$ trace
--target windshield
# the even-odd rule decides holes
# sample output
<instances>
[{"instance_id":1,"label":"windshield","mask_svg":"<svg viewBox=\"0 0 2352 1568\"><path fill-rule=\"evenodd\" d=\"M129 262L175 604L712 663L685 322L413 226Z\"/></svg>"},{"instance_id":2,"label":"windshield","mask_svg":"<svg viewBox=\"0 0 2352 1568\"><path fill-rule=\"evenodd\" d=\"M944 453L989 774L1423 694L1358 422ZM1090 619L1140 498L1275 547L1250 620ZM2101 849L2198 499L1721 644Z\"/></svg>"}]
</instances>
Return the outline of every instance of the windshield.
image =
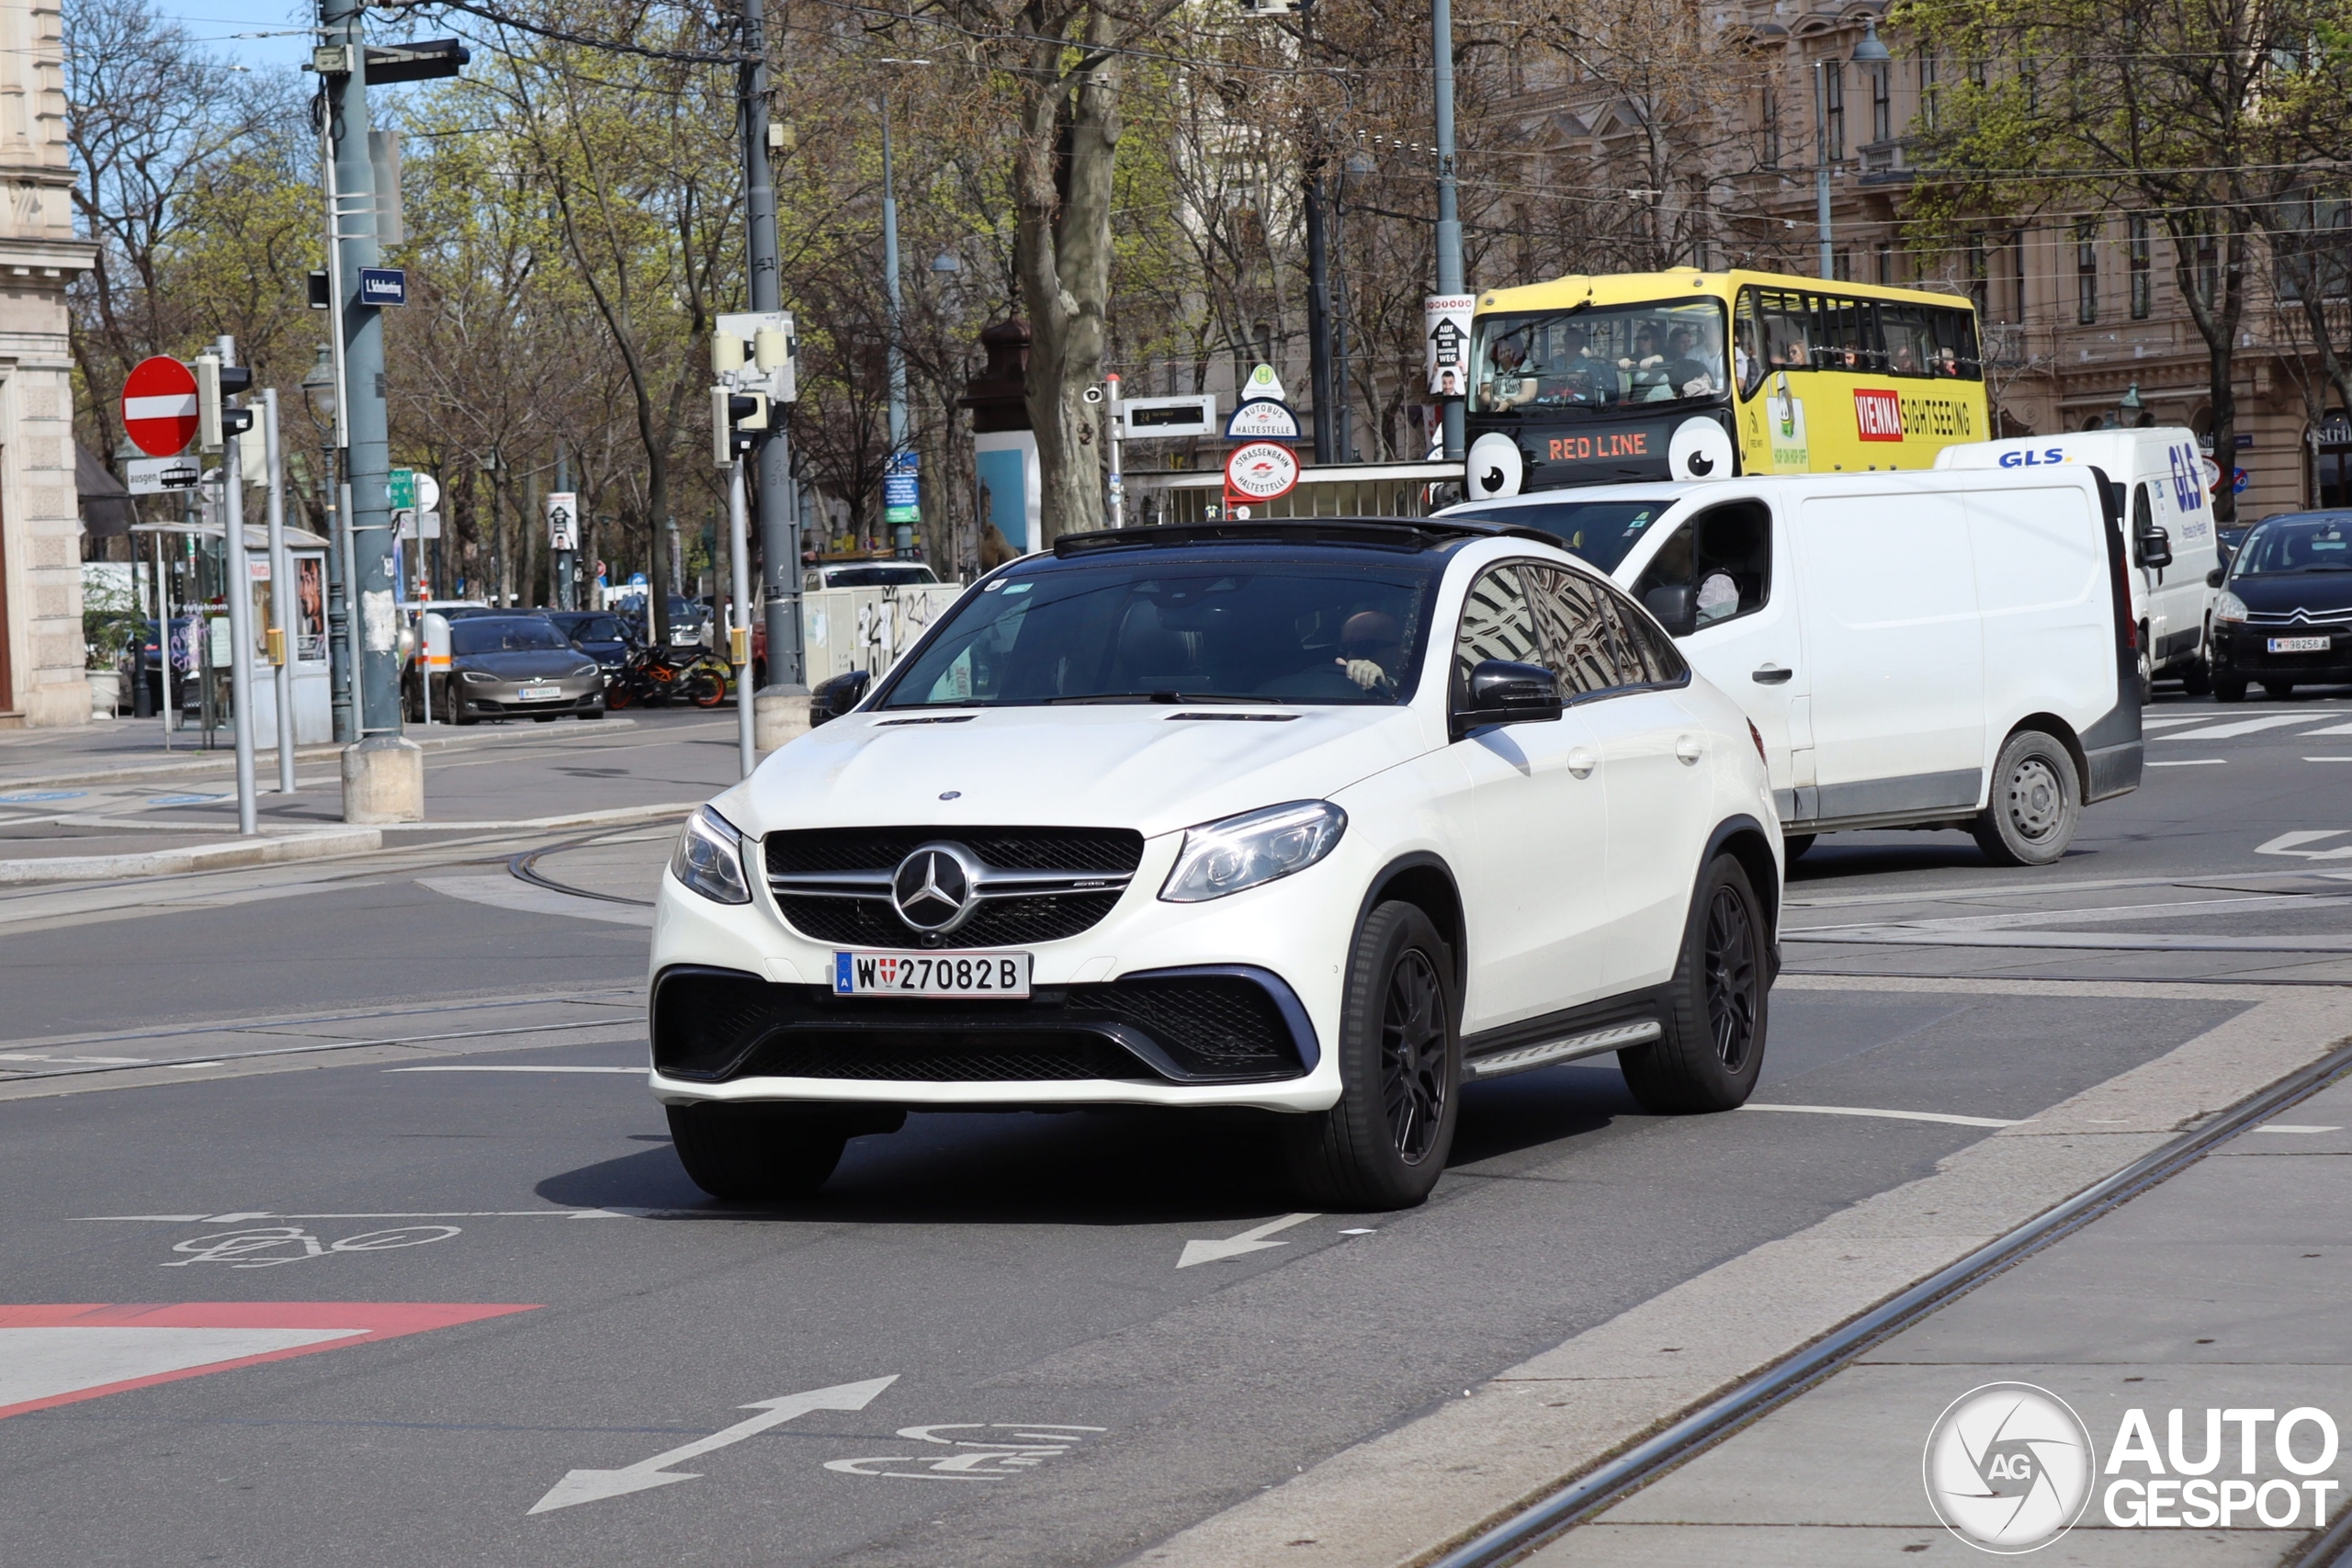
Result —
<instances>
[{"instance_id":1,"label":"windshield","mask_svg":"<svg viewBox=\"0 0 2352 1568\"><path fill-rule=\"evenodd\" d=\"M628 640L628 633L620 621L613 615L595 615L573 618L569 626L571 637L577 640L594 642L616 642Z\"/></svg>"},{"instance_id":2,"label":"windshield","mask_svg":"<svg viewBox=\"0 0 2352 1568\"><path fill-rule=\"evenodd\" d=\"M1473 412L1490 414L1555 413L1716 399L1727 390L1723 358L1724 310L1717 300L1701 299L1530 314L1480 316L1476 323Z\"/></svg>"},{"instance_id":3,"label":"windshield","mask_svg":"<svg viewBox=\"0 0 2352 1568\"><path fill-rule=\"evenodd\" d=\"M1248 701L1283 704L1397 704L1408 699L1419 661L1432 571L1403 563L1360 567L1317 562L1203 562L1145 558L1037 571L991 582L965 600L903 675L896 678L883 707L1009 705L1091 701Z\"/></svg>"},{"instance_id":4,"label":"windshield","mask_svg":"<svg viewBox=\"0 0 2352 1568\"><path fill-rule=\"evenodd\" d=\"M539 617L471 617L450 624L452 655L470 655L525 650L561 650L570 645L552 624Z\"/></svg>"},{"instance_id":5,"label":"windshield","mask_svg":"<svg viewBox=\"0 0 2352 1568\"><path fill-rule=\"evenodd\" d=\"M937 581L930 567L916 565L889 566L885 565L828 569L823 575L824 585L834 587L881 586L933 582Z\"/></svg>"},{"instance_id":6,"label":"windshield","mask_svg":"<svg viewBox=\"0 0 2352 1568\"><path fill-rule=\"evenodd\" d=\"M1555 536L1566 548L1606 573L1611 572L1643 537L1653 523L1674 503L1671 499L1532 503L1482 511L1447 511L1444 516L1535 528Z\"/></svg>"},{"instance_id":7,"label":"windshield","mask_svg":"<svg viewBox=\"0 0 2352 1568\"><path fill-rule=\"evenodd\" d=\"M2234 577L2323 571L2352 571L2352 536L2345 517L2323 517L2263 521L2247 539L2233 572Z\"/></svg>"}]
</instances>

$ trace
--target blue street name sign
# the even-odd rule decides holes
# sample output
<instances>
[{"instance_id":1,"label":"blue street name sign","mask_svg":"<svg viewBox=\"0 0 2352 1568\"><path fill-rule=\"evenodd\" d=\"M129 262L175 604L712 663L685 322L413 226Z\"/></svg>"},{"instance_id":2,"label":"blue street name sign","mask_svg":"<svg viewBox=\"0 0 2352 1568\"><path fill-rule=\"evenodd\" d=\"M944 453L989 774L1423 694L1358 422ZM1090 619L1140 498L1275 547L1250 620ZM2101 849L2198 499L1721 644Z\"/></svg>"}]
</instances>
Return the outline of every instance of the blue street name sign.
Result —
<instances>
[{"instance_id":1,"label":"blue street name sign","mask_svg":"<svg viewBox=\"0 0 2352 1568\"><path fill-rule=\"evenodd\" d=\"M371 306L397 306L406 304L406 282L404 270L398 268L364 268L359 270L359 303Z\"/></svg>"}]
</instances>

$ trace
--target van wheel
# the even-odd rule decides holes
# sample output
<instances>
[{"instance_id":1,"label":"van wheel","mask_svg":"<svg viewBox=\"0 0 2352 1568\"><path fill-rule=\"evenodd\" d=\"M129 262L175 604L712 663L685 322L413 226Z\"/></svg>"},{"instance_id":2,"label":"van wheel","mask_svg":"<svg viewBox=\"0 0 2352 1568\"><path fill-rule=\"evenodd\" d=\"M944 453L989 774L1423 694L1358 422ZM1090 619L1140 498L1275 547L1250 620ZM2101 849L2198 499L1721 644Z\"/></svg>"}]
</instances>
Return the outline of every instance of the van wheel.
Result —
<instances>
[{"instance_id":1,"label":"van wheel","mask_svg":"<svg viewBox=\"0 0 2352 1568\"><path fill-rule=\"evenodd\" d=\"M1424 1201L1444 1168L1456 1124L1461 1069L1453 953L1427 915L1415 905L1395 900L1380 903L1364 923L1350 964L1337 1046L1342 1097L1327 1111L1285 1119L1290 1168L1306 1203L1324 1211L1399 1209Z\"/></svg>"},{"instance_id":2,"label":"van wheel","mask_svg":"<svg viewBox=\"0 0 2352 1568\"><path fill-rule=\"evenodd\" d=\"M2140 702L2143 707L2152 702L2154 673L2153 656L2144 626L2139 637L2140 645L2137 657L2137 666Z\"/></svg>"},{"instance_id":3,"label":"van wheel","mask_svg":"<svg viewBox=\"0 0 2352 1568\"><path fill-rule=\"evenodd\" d=\"M1711 861L1697 884L1674 976L1662 993L1661 1038L1648 1044L1617 1053L1627 1088L1645 1110L1656 1115L1734 1110L1747 1100L1758 1079L1766 1042L1769 992L1767 953L1770 938L1758 901L1740 862L1726 852Z\"/></svg>"},{"instance_id":4,"label":"van wheel","mask_svg":"<svg viewBox=\"0 0 2352 1568\"><path fill-rule=\"evenodd\" d=\"M1816 840L1817 835L1810 833L1791 835L1784 835L1784 858L1792 863L1805 854Z\"/></svg>"},{"instance_id":5,"label":"van wheel","mask_svg":"<svg viewBox=\"0 0 2352 1568\"><path fill-rule=\"evenodd\" d=\"M2010 737L1998 756L1989 802L1973 825L1973 836L1987 858L1999 865L2048 865L2061 859L2077 829L2082 791L2071 754L2056 739L2039 731L2021 731Z\"/></svg>"},{"instance_id":6,"label":"van wheel","mask_svg":"<svg viewBox=\"0 0 2352 1568\"><path fill-rule=\"evenodd\" d=\"M2275 701L2285 701L2290 698L2295 688L2291 682L2265 682L2263 685L2267 695Z\"/></svg>"},{"instance_id":7,"label":"van wheel","mask_svg":"<svg viewBox=\"0 0 2352 1568\"><path fill-rule=\"evenodd\" d=\"M2211 668L2209 659L2201 652L2184 666L2182 677L2185 693L2191 696L2207 696L2214 690Z\"/></svg>"},{"instance_id":8,"label":"van wheel","mask_svg":"<svg viewBox=\"0 0 2352 1568\"><path fill-rule=\"evenodd\" d=\"M2217 703L2239 703L2244 701L2247 694L2247 682L2242 678L2216 677L2213 682L2212 695Z\"/></svg>"},{"instance_id":9,"label":"van wheel","mask_svg":"<svg viewBox=\"0 0 2352 1568\"><path fill-rule=\"evenodd\" d=\"M769 1104L706 1103L666 1108L674 1148L691 1180L712 1197L741 1202L772 1201L808 1196L817 1191L838 1164L848 1138L848 1123L820 1110Z\"/></svg>"}]
</instances>

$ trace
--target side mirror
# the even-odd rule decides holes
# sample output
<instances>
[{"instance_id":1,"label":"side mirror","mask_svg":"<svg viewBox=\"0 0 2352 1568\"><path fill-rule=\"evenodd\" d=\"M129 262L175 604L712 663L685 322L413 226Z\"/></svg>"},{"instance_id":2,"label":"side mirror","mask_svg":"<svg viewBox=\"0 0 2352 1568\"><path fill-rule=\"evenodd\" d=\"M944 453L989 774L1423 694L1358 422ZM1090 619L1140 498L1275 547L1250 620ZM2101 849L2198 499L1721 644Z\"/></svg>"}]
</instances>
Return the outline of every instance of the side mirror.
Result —
<instances>
[{"instance_id":1,"label":"side mirror","mask_svg":"<svg viewBox=\"0 0 2352 1568\"><path fill-rule=\"evenodd\" d=\"M852 711L864 697L872 679L871 671L853 671L824 681L812 689L809 706L809 721L812 728Z\"/></svg>"},{"instance_id":2,"label":"side mirror","mask_svg":"<svg viewBox=\"0 0 2352 1568\"><path fill-rule=\"evenodd\" d=\"M1489 659L1475 666L1449 719L1453 738L1457 739L1474 728L1491 725L1556 720L1562 716L1563 701L1555 676L1544 667Z\"/></svg>"},{"instance_id":3,"label":"side mirror","mask_svg":"<svg viewBox=\"0 0 2352 1568\"><path fill-rule=\"evenodd\" d=\"M2139 536L2135 542L2136 563L2143 568L2161 569L2169 566L2173 559L2167 530L2158 527Z\"/></svg>"},{"instance_id":4,"label":"side mirror","mask_svg":"<svg viewBox=\"0 0 2352 1568\"><path fill-rule=\"evenodd\" d=\"M2222 586L2227 575L2227 568L2224 566L2212 569L2207 574L2206 581L2208 587L2218 588Z\"/></svg>"},{"instance_id":5,"label":"side mirror","mask_svg":"<svg viewBox=\"0 0 2352 1568\"><path fill-rule=\"evenodd\" d=\"M1671 636L1687 637L1696 630L1693 591L1688 584L1662 586L1651 589L1644 596L1644 604Z\"/></svg>"}]
</instances>

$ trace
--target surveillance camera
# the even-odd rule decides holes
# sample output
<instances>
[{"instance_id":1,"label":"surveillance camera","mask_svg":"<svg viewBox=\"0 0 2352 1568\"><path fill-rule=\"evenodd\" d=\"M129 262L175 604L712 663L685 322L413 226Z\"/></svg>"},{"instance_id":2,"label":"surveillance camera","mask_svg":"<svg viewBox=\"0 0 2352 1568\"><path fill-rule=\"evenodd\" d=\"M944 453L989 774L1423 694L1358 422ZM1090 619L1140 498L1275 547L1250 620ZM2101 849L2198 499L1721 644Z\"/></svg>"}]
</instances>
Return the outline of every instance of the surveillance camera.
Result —
<instances>
[{"instance_id":1,"label":"surveillance camera","mask_svg":"<svg viewBox=\"0 0 2352 1568\"><path fill-rule=\"evenodd\" d=\"M1102 403L1103 397L1103 389L1098 385L1089 387L1084 390L1083 399L1090 405Z\"/></svg>"}]
</instances>

